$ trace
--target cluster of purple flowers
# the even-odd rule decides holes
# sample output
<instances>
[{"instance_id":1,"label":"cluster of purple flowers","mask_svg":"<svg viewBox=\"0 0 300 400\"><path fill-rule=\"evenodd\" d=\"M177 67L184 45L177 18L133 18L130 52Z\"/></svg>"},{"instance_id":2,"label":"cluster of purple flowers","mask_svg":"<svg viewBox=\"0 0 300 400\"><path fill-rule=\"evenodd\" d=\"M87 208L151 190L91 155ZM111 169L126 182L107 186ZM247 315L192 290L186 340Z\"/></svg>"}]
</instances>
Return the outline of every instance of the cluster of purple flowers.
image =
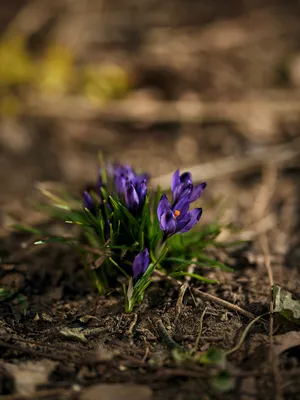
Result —
<instances>
[{"instance_id":1,"label":"cluster of purple flowers","mask_svg":"<svg viewBox=\"0 0 300 400\"><path fill-rule=\"evenodd\" d=\"M166 194L163 194L158 205L157 212L160 228L163 233L163 242L176 233L182 233L190 231L200 219L202 212L202 208L196 208L189 211L190 204L199 198L202 194L206 186L206 181L195 186L193 183L191 173L187 172L180 174L178 169L173 176L171 185L172 195L172 204L168 199ZM143 208L148 191L148 175L144 174L136 174L134 170L128 165L110 164L107 167L107 173L113 179L114 185L114 190L126 207L132 214L137 215ZM97 210L103 206L103 200L101 190L103 183L99 172L98 181L94 191L99 196L99 202L97 203L89 191L83 192L83 207L97 216ZM133 281L137 282L140 277L144 274L148 267L150 262L148 249L146 248L135 257L132 267L133 275Z\"/></svg>"},{"instance_id":2,"label":"cluster of purple flowers","mask_svg":"<svg viewBox=\"0 0 300 400\"><path fill-rule=\"evenodd\" d=\"M136 174L132 168L129 165L109 164L107 166L107 172L114 182L114 189L123 201L128 210L135 214L139 212L143 208L148 190L148 175L144 174ZM89 190L85 190L83 194L83 205L84 209L87 209L95 215L97 214L97 208L103 204L103 200L101 191L101 187L104 186L102 180L100 171L99 171L97 183L93 191L99 196L99 202L97 203L91 194ZM107 207L111 208L109 203Z\"/></svg>"},{"instance_id":3,"label":"cluster of purple flowers","mask_svg":"<svg viewBox=\"0 0 300 400\"><path fill-rule=\"evenodd\" d=\"M187 172L180 174L178 169L173 175L171 187L173 198L171 204L166 195L167 194L163 194L158 205L157 213L160 225L160 227L164 234L164 240L179 232L182 233L186 232L193 228L200 218L202 213L202 208L196 208L190 211L189 210L190 204L199 198L202 194L207 184L205 181L196 186L193 185L191 173Z\"/></svg>"},{"instance_id":4,"label":"cluster of purple flowers","mask_svg":"<svg viewBox=\"0 0 300 400\"><path fill-rule=\"evenodd\" d=\"M108 167L108 172L114 179L116 189L118 193L124 200L124 202L129 211L133 213L137 213L143 208L148 190L148 175L144 174L139 175L135 173L131 167L127 165L114 165Z\"/></svg>"}]
</instances>

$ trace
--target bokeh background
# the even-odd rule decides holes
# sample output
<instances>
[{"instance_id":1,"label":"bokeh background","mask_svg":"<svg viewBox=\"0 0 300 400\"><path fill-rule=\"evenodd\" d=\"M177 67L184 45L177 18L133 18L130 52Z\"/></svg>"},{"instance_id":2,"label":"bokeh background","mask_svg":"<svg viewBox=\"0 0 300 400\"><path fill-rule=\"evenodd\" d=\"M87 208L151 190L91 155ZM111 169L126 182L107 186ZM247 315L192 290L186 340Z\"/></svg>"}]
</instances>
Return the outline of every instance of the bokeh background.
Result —
<instances>
[{"instance_id":1,"label":"bokeh background","mask_svg":"<svg viewBox=\"0 0 300 400\"><path fill-rule=\"evenodd\" d=\"M183 169L196 166L196 180L209 179L214 194L232 195L247 210L259 193L259 185L251 192L251 177L256 185L260 181L255 174L265 167L264 160L270 161L283 153L284 163L297 156L299 142L293 142L300 132L300 0L167 0L163 1L149 0L5 0L0 3L0 150L0 207L13 213L20 209L38 181L59 181L78 189L95 177L98 150L108 157L148 170L154 178L171 173L178 167ZM285 179L277 203L293 198L295 175L292 180ZM252 164L252 175L247 175L248 166L241 166L242 174L238 173L240 161L254 154L260 159ZM233 175L225 181L223 176L227 166ZM286 207L293 216L294 209L288 202ZM241 210L235 208L236 221ZM282 145L295 143L286 149ZM273 222L263 229L271 229Z\"/></svg>"}]
</instances>

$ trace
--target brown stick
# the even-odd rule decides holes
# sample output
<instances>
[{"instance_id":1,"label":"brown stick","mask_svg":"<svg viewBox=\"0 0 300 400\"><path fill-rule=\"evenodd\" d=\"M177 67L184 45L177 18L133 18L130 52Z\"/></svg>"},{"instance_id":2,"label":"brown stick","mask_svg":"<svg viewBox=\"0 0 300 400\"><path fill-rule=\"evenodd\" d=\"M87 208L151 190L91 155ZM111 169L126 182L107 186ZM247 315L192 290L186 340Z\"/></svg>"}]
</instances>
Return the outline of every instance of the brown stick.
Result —
<instances>
[{"instance_id":1,"label":"brown stick","mask_svg":"<svg viewBox=\"0 0 300 400\"><path fill-rule=\"evenodd\" d=\"M242 308L227 301L219 298L208 293L201 291L200 290L195 288L191 288L191 290L195 296L199 296L202 300L211 302L216 303L228 309L235 311L244 316L250 319L253 319L257 317L253 314L243 309ZM166 275L162 272L155 269L154 274L162 279L170 281L173 284L177 286L182 286L182 282Z\"/></svg>"},{"instance_id":2,"label":"brown stick","mask_svg":"<svg viewBox=\"0 0 300 400\"><path fill-rule=\"evenodd\" d=\"M274 310L273 303L272 288L274 284L273 273L271 265L270 257L270 253L268 241L266 234L260 237L260 245L263 252L265 265L268 275L270 287L270 301L269 308L270 312L269 329L270 346L269 353L269 362L272 369L274 381L275 393L275 400L283 400L280 372L279 363L278 357L274 353L274 344L273 331L274 319L273 314Z\"/></svg>"}]
</instances>

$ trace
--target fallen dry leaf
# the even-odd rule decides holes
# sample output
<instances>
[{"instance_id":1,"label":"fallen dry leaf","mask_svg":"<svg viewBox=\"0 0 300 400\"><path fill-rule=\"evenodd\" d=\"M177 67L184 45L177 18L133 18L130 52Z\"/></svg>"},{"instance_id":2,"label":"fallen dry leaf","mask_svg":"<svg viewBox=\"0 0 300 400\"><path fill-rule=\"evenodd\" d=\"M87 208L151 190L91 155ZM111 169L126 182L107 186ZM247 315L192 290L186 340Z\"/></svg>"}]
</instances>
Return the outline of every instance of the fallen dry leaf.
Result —
<instances>
[{"instance_id":1,"label":"fallen dry leaf","mask_svg":"<svg viewBox=\"0 0 300 400\"><path fill-rule=\"evenodd\" d=\"M48 377L58 363L48 360L44 360L37 362L27 362L15 364L7 363L4 364L6 370L13 376L15 385L16 394L23 396L31 396L35 393L37 385L43 384L48 382Z\"/></svg>"},{"instance_id":2,"label":"fallen dry leaf","mask_svg":"<svg viewBox=\"0 0 300 400\"><path fill-rule=\"evenodd\" d=\"M273 285L272 290L273 294L274 308L274 312L277 312L283 316L288 320L296 324L300 325L300 301L292 299L292 294L288 291L283 289L278 285Z\"/></svg>"},{"instance_id":3,"label":"fallen dry leaf","mask_svg":"<svg viewBox=\"0 0 300 400\"><path fill-rule=\"evenodd\" d=\"M80 400L133 400L150 400L152 397L152 392L150 388L146 386L141 385L113 384L99 384L88 388L81 393Z\"/></svg>"},{"instance_id":4,"label":"fallen dry leaf","mask_svg":"<svg viewBox=\"0 0 300 400\"><path fill-rule=\"evenodd\" d=\"M274 347L273 345L275 355L279 355L285 351L293 347L300 346L300 331L291 331L284 334L275 336L274 339Z\"/></svg>"},{"instance_id":5,"label":"fallen dry leaf","mask_svg":"<svg viewBox=\"0 0 300 400\"><path fill-rule=\"evenodd\" d=\"M73 328L67 329L69 328L63 328L59 333L64 339L74 341L85 343L87 342L87 340L83 333L80 332L78 328Z\"/></svg>"}]
</instances>

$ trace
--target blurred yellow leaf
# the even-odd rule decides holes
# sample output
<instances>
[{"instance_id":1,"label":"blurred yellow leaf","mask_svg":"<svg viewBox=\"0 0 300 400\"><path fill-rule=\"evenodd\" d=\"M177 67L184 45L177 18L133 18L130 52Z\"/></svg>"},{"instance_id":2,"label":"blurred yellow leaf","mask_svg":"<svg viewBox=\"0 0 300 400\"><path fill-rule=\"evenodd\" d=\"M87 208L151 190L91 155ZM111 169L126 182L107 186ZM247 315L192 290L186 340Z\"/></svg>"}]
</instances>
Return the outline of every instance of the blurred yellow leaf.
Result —
<instances>
[{"instance_id":1,"label":"blurred yellow leaf","mask_svg":"<svg viewBox=\"0 0 300 400\"><path fill-rule=\"evenodd\" d=\"M19 84L28 82L31 78L33 73L33 67L31 58L27 51L24 40L23 38L11 38L0 42L0 86L8 86L14 84Z\"/></svg>"},{"instance_id":2,"label":"blurred yellow leaf","mask_svg":"<svg viewBox=\"0 0 300 400\"><path fill-rule=\"evenodd\" d=\"M74 81L76 72L74 66L74 56L67 48L57 45L52 45L47 51L44 58L38 66L36 76L35 78L36 84L40 91L48 93L58 93L63 94L70 90L69 89Z\"/></svg>"},{"instance_id":3,"label":"blurred yellow leaf","mask_svg":"<svg viewBox=\"0 0 300 400\"><path fill-rule=\"evenodd\" d=\"M0 115L5 117L12 118L17 116L20 112L21 105L19 100L16 96L12 95L6 95L1 99L0 104Z\"/></svg>"},{"instance_id":4,"label":"blurred yellow leaf","mask_svg":"<svg viewBox=\"0 0 300 400\"><path fill-rule=\"evenodd\" d=\"M114 64L108 65L88 65L83 68L83 92L89 100L98 104L104 104L109 100L123 97L129 91L129 78L127 73L125 70Z\"/></svg>"}]
</instances>

